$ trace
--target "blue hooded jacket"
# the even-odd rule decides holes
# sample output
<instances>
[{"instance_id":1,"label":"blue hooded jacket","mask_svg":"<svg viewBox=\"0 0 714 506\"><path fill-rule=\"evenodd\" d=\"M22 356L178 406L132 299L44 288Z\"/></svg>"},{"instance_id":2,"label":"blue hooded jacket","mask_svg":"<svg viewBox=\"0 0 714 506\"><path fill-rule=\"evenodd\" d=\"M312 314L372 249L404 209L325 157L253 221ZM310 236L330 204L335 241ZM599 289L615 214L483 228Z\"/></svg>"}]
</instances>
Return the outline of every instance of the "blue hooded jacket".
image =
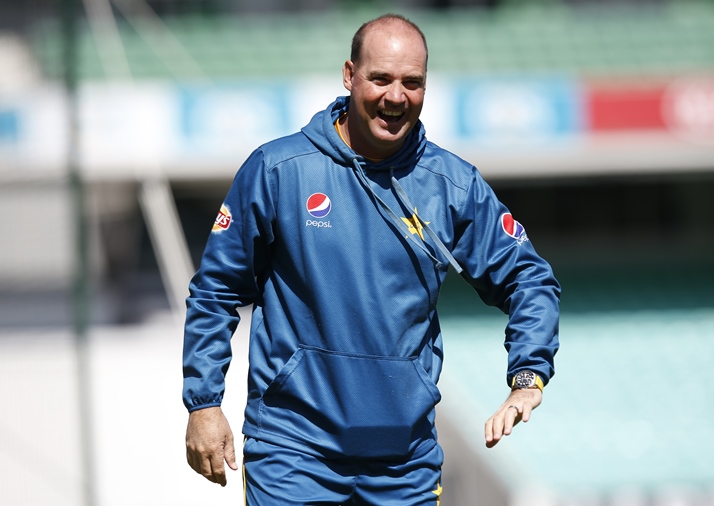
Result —
<instances>
[{"instance_id":1,"label":"blue hooded jacket","mask_svg":"<svg viewBox=\"0 0 714 506\"><path fill-rule=\"evenodd\" d=\"M537 255L524 230L499 201L474 166L426 140L423 125L419 121L398 153L378 163L362 158L349 148L338 135L333 124L348 109L349 97L340 97L298 133L267 143L253 152L237 173L208 240L200 268L191 282L184 341L184 402L189 411L221 404L231 353L230 340L239 322L236 307L254 304L250 334L248 392L243 434L324 457L400 458L436 444L435 407L441 397L436 385L442 368L442 338L436 310L438 295L450 264L475 288L484 302L510 314L505 336L508 353L507 382L521 369L532 369L547 383L553 374L553 358L558 348L559 286L548 264Z\"/></svg>"}]
</instances>

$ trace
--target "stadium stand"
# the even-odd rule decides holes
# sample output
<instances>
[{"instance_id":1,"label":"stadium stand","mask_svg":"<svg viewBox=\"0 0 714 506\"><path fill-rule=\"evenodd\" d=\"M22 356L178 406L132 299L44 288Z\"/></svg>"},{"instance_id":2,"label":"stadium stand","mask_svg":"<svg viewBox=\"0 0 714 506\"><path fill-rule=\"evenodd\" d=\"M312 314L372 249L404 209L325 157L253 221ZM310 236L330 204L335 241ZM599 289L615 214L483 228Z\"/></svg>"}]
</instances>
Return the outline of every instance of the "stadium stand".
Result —
<instances>
[{"instance_id":1,"label":"stadium stand","mask_svg":"<svg viewBox=\"0 0 714 506\"><path fill-rule=\"evenodd\" d=\"M664 497L673 486L683 491L676 504L711 504L714 479L714 428L708 421L714 414L703 376L714 364L714 348L710 339L714 332L714 270L711 265L687 269L673 267L661 277L646 269L612 272L569 272L560 277L563 287L561 332L563 337L556 377L546 391L544 408L536 413L527 431L515 432L505 445L488 454L483 448L480 426L463 431L475 452L491 463L503 483L510 483L513 496L524 496L522 504L538 504L538 488L546 488L558 498L548 504L581 504L585 497L597 505L613 505L629 490L638 489L642 504L669 504ZM449 282L440 301L445 343L445 367L442 379L445 411L460 420L481 420L502 401L504 353L501 343L506 318L495 311L484 311L463 283ZM524 477L523 482L514 486L513 474Z\"/></svg>"},{"instance_id":2,"label":"stadium stand","mask_svg":"<svg viewBox=\"0 0 714 506\"><path fill-rule=\"evenodd\" d=\"M711 2L684 0L657 5L619 6L604 2L579 8L554 4L547 7L538 2L496 10L454 9L438 12L416 11L410 16L421 24L430 42L431 71L455 73L556 72L593 76L622 75L643 77L709 69L714 65L714 6ZM159 41L169 32L174 35L206 75L215 79L323 73L330 72L346 58L345 50L358 22L375 13L337 11L318 14L301 13L212 17L188 16L165 19L159 26L143 21L120 23L120 31L135 78L200 78L180 66L168 69L164 55L157 55L146 39L148 34ZM56 24L46 23L36 27L32 35L32 48L48 78L60 77L60 31ZM90 31L85 26L81 40L81 77L87 79L105 78Z\"/></svg>"}]
</instances>

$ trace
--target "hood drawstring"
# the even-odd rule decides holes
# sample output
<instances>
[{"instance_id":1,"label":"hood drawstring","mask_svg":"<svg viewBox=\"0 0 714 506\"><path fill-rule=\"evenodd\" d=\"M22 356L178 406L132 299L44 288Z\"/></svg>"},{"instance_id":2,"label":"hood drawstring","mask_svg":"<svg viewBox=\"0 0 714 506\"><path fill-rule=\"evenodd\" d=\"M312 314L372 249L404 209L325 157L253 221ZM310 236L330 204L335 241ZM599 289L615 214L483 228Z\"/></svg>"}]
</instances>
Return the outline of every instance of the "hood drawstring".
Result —
<instances>
[{"instance_id":1,"label":"hood drawstring","mask_svg":"<svg viewBox=\"0 0 714 506\"><path fill-rule=\"evenodd\" d=\"M433 262L437 269L441 269L447 265L435 257L431 252L427 250L422 241L416 239L407 226L388 205L387 203L376 194L369 181L361 164L357 158L353 158L352 161L357 176L360 181L370 192L385 212L401 232L426 254ZM427 234L432 240L438 249L446 258L451 266L460 274L463 270L450 252L437 235L418 214L415 207L411 203L404 189L398 182L394 174L393 166L390 170L391 183L396 193L402 204L409 210L413 210L413 214Z\"/></svg>"},{"instance_id":2,"label":"hood drawstring","mask_svg":"<svg viewBox=\"0 0 714 506\"><path fill-rule=\"evenodd\" d=\"M463 270L451 253L437 235L419 215L418 215L416 207L412 205L404 189L398 182L394 174L394 170L393 166L390 170L390 175L392 184L398 196L407 209L412 210L414 215L419 221L422 227L427 233L441 253L443 254L454 269L460 274ZM413 237L411 233L409 237Z\"/></svg>"}]
</instances>

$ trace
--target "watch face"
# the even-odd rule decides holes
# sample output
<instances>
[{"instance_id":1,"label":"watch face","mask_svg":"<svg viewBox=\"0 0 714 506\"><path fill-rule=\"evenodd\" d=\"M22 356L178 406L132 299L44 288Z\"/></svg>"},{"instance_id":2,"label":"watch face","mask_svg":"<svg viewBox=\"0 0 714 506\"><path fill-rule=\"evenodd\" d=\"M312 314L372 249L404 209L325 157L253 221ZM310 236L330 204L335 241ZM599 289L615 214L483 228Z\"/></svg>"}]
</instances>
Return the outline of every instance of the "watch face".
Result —
<instances>
[{"instance_id":1,"label":"watch face","mask_svg":"<svg viewBox=\"0 0 714 506\"><path fill-rule=\"evenodd\" d=\"M516 374L514 384L514 388L528 388L536 384L536 376L534 372L530 371L521 371Z\"/></svg>"}]
</instances>

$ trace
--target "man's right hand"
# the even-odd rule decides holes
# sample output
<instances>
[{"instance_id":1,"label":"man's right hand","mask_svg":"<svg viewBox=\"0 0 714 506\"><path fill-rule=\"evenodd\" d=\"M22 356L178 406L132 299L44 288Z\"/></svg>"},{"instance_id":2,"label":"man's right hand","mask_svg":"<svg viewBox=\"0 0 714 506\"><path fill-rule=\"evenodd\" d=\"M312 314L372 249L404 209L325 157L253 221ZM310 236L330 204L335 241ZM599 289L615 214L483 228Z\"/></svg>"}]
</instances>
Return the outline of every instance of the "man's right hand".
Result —
<instances>
[{"instance_id":1,"label":"man's right hand","mask_svg":"<svg viewBox=\"0 0 714 506\"><path fill-rule=\"evenodd\" d=\"M220 407L211 407L198 410L190 413L186 434L187 461L194 470L212 482L225 486L227 482L224 460L233 471L239 469L236 461L233 434L227 420Z\"/></svg>"}]
</instances>

